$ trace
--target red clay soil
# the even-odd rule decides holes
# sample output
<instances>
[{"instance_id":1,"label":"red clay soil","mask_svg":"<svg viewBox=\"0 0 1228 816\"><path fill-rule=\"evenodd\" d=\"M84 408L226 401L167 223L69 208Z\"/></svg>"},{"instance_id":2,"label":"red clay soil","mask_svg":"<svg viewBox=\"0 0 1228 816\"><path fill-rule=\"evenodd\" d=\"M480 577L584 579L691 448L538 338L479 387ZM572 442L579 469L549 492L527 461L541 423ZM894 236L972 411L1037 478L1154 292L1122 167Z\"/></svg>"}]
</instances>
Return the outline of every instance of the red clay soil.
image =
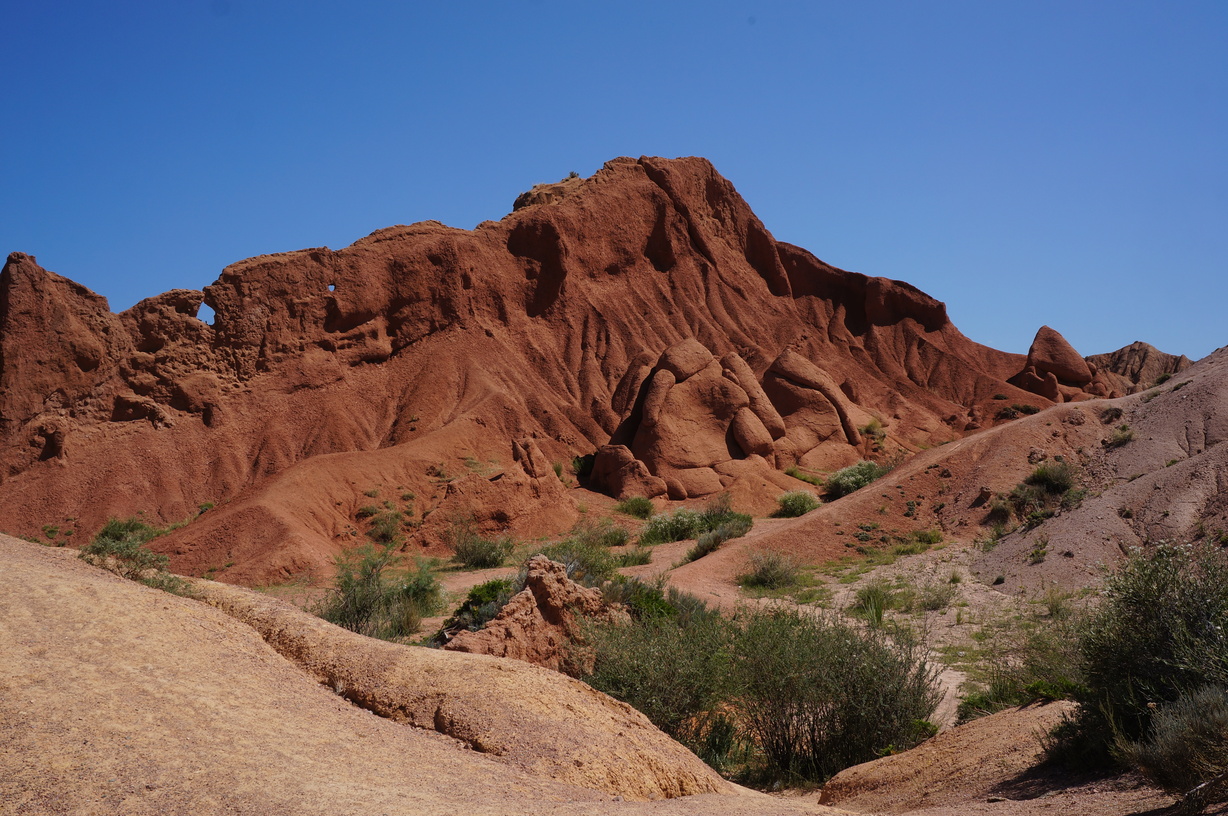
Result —
<instances>
[{"instance_id":1,"label":"red clay soil","mask_svg":"<svg viewBox=\"0 0 1228 816\"><path fill-rule=\"evenodd\" d=\"M907 284L834 269L800 248L775 241L730 184L705 159L620 158L590 177L539 188L504 219L464 231L433 222L382 229L340 251L320 248L254 258L231 265L204 291L174 290L112 315L103 298L13 252L0 275L0 507L9 533L75 543L89 538L108 517L138 514L160 525L204 516L158 542L177 571L251 584L329 573L333 557L362 538L365 505L402 512L413 549L438 554L451 519L471 514L483 529L532 537L568 527L578 515L566 486L572 457L599 452L596 487L617 494L660 492L676 499L727 491L761 510L790 482L780 471L792 465L818 470L948 442L995 423L1002 402L1035 406L1127 391L1143 376L1175 371L1188 360L1144 350L1107 363L1083 364L1057 333L1044 328L1028 357L996 351L967 340L948 320L944 305ZM195 317L203 302L217 314L211 326Z\"/></svg>"}]
</instances>

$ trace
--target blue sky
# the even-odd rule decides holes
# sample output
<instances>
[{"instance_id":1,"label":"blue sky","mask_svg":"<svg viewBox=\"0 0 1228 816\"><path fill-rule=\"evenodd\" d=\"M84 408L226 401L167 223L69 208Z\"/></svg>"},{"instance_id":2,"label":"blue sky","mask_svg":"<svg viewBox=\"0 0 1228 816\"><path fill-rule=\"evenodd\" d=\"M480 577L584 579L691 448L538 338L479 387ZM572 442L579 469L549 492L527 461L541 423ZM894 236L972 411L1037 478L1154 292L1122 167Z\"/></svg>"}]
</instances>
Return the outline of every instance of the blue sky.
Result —
<instances>
[{"instance_id":1,"label":"blue sky","mask_svg":"<svg viewBox=\"0 0 1228 816\"><path fill-rule=\"evenodd\" d=\"M1227 2L1010 2L557 2L550 0L451 3L210 0L77 2L0 0L0 96L7 119L0 131L0 252L20 251L107 296L116 310L173 287L201 288L227 264L257 254L324 245L340 248L381 227L433 218L464 228L505 215L518 192L576 170L586 176L616 155L706 156L738 189L773 233L842 268L908 281L947 303L951 318L969 338L1021 353L1042 323L1058 328L1083 354L1110 351L1137 339L1199 358L1228 340L1228 6Z\"/></svg>"}]
</instances>

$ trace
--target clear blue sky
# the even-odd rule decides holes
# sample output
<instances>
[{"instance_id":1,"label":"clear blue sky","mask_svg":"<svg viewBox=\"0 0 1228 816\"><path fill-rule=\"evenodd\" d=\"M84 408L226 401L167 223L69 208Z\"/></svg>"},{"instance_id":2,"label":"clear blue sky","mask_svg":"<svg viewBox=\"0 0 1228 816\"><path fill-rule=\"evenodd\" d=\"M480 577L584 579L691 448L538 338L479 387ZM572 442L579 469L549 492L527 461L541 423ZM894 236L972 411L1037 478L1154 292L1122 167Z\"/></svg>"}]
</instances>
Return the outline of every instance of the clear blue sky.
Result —
<instances>
[{"instance_id":1,"label":"clear blue sky","mask_svg":"<svg viewBox=\"0 0 1228 816\"><path fill-rule=\"evenodd\" d=\"M45 266L105 294L117 310L172 287L203 288L229 263L252 255L322 245L340 248L383 226L434 218L462 228L505 215L519 191L575 170L586 176L615 155L706 156L733 182L777 238L798 244L840 268L906 280L947 303L952 319L970 338L1004 350L1024 352L1040 324L1057 327L1083 354L1109 351L1137 339L1198 358L1228 341L1228 2L977 0L973 2L558 2L551 0L452 3L219 0L0 1L0 102L0 252L29 251Z\"/></svg>"}]
</instances>

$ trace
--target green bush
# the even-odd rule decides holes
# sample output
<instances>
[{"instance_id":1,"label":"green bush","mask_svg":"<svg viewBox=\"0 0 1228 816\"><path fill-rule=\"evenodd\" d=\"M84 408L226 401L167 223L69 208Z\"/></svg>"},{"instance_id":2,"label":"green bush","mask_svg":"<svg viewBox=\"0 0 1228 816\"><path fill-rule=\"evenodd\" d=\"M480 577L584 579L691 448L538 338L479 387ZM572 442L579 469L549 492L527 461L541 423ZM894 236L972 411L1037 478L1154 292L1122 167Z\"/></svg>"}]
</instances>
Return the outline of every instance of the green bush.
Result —
<instances>
[{"instance_id":1,"label":"green bush","mask_svg":"<svg viewBox=\"0 0 1228 816\"><path fill-rule=\"evenodd\" d=\"M441 603L442 591L428 565L421 561L399 578L393 578L389 573L402 562L390 544L380 547L365 545L336 558L337 573L332 590L313 610L316 615L342 627L367 636L390 640L403 638L416 632L423 616L434 613Z\"/></svg>"},{"instance_id":2,"label":"green bush","mask_svg":"<svg viewBox=\"0 0 1228 816\"><path fill-rule=\"evenodd\" d=\"M1010 492L1009 502L1020 520L1030 525L1034 525L1054 515L1058 509L1072 509L1080 504L1085 494L1078 486L1077 470L1067 462L1054 461L1041 464Z\"/></svg>"},{"instance_id":3,"label":"green bush","mask_svg":"<svg viewBox=\"0 0 1228 816\"><path fill-rule=\"evenodd\" d=\"M1113 430L1110 435L1103 443L1106 448L1115 448L1123 446L1134 439L1134 431L1126 424L1122 424Z\"/></svg>"},{"instance_id":4,"label":"green bush","mask_svg":"<svg viewBox=\"0 0 1228 816\"><path fill-rule=\"evenodd\" d=\"M651 500L644 497L632 497L619 502L615 506L616 511L636 518L647 519L653 514L655 508Z\"/></svg>"},{"instance_id":5,"label":"green bush","mask_svg":"<svg viewBox=\"0 0 1228 816\"><path fill-rule=\"evenodd\" d=\"M645 616L629 624L608 624L589 627L585 637L594 653L593 670L583 679L590 685L635 707L666 733L698 752L720 702L728 693L728 647L727 624L717 613L707 613L680 618L675 614L657 614Z\"/></svg>"},{"instance_id":6,"label":"green bush","mask_svg":"<svg viewBox=\"0 0 1228 816\"><path fill-rule=\"evenodd\" d=\"M523 586L508 578L499 578L476 585L470 589L465 599L457 609L443 624L443 630L452 632L464 630L477 631L493 618Z\"/></svg>"},{"instance_id":7,"label":"green bush","mask_svg":"<svg viewBox=\"0 0 1228 816\"><path fill-rule=\"evenodd\" d=\"M454 561L468 569L487 569L501 566L515 545L509 537L503 537L492 539L481 536L478 532L474 518L466 516L453 520L445 532L445 541L454 554Z\"/></svg>"},{"instance_id":8,"label":"green bush","mask_svg":"<svg viewBox=\"0 0 1228 816\"><path fill-rule=\"evenodd\" d=\"M751 528L752 524L751 519L747 518L736 518L720 525L715 529L704 533L699 536L696 543L686 554L683 562L690 562L702 557L718 549L724 542L745 535Z\"/></svg>"},{"instance_id":9,"label":"green bush","mask_svg":"<svg viewBox=\"0 0 1228 816\"><path fill-rule=\"evenodd\" d=\"M819 507L821 503L812 493L804 490L786 492L777 498L778 508L774 515L788 518L799 517Z\"/></svg>"},{"instance_id":10,"label":"green bush","mask_svg":"<svg viewBox=\"0 0 1228 816\"><path fill-rule=\"evenodd\" d=\"M1123 757L1154 783L1173 792L1184 793L1228 773L1228 688L1221 686L1207 686L1188 693L1182 693L1177 700L1158 706L1153 715L1150 729L1145 741L1121 745ZM1224 780L1220 779L1219 783L1200 792L1191 804L1199 810L1207 804L1228 798Z\"/></svg>"},{"instance_id":11,"label":"green bush","mask_svg":"<svg viewBox=\"0 0 1228 816\"><path fill-rule=\"evenodd\" d=\"M797 565L790 557L775 551L760 551L749 554L749 572L738 576L739 583L747 587L766 589L781 589L793 586L798 582L799 570Z\"/></svg>"},{"instance_id":12,"label":"green bush","mask_svg":"<svg viewBox=\"0 0 1228 816\"><path fill-rule=\"evenodd\" d=\"M757 611L741 619L734 636L732 668L739 716L770 763L770 773L780 778L823 781L841 770L891 751L908 748L933 733L928 721L940 699L935 670L926 663L918 647L890 639L880 631L867 631L833 619L822 619L788 610Z\"/></svg>"},{"instance_id":13,"label":"green bush","mask_svg":"<svg viewBox=\"0 0 1228 816\"><path fill-rule=\"evenodd\" d=\"M696 511L686 508L680 508L672 513L653 516L641 532L639 542L644 545L652 545L690 539L696 539L704 533L715 530L723 525L745 525L748 531L753 521L749 515L731 511L729 495L723 495L713 500L701 511Z\"/></svg>"},{"instance_id":14,"label":"green bush","mask_svg":"<svg viewBox=\"0 0 1228 816\"><path fill-rule=\"evenodd\" d=\"M887 582L880 580L875 580L867 583L857 589L854 602L850 607L850 611L865 617L870 626L876 628L882 625L884 613L888 610L894 608L899 605L899 593L892 588Z\"/></svg>"},{"instance_id":15,"label":"green bush","mask_svg":"<svg viewBox=\"0 0 1228 816\"><path fill-rule=\"evenodd\" d=\"M961 723L1008 708L1041 700L1070 699L1081 693L1083 678L1082 662L1078 647L1079 618L1069 614L1051 615L1049 619L1029 628L999 631L988 645L992 652L986 677L981 682L969 683L957 710L957 720Z\"/></svg>"},{"instance_id":16,"label":"green bush","mask_svg":"<svg viewBox=\"0 0 1228 816\"><path fill-rule=\"evenodd\" d=\"M889 472L890 468L868 460L863 460L855 464L837 471L828 478L826 484L826 493L829 498L836 499L849 494L865 486Z\"/></svg>"},{"instance_id":17,"label":"green bush","mask_svg":"<svg viewBox=\"0 0 1228 816\"><path fill-rule=\"evenodd\" d=\"M1100 605L1081 632L1078 644L1086 672L1086 691L1080 695L1077 716L1058 730L1049 746L1053 757L1085 764L1105 764L1116 755L1120 760L1123 746L1145 742L1152 737L1152 722L1158 707L1176 703L1208 686L1228 687L1228 556L1212 544L1161 544L1133 551L1107 580Z\"/></svg>"},{"instance_id":18,"label":"green bush","mask_svg":"<svg viewBox=\"0 0 1228 816\"><path fill-rule=\"evenodd\" d=\"M79 556L84 560L107 569L125 578L138 581L152 587L181 594L187 588L183 581L167 571L169 556L151 551L147 546L148 542L174 528L156 528L135 517L123 520L110 518L88 545L81 549Z\"/></svg>"},{"instance_id":19,"label":"green bush","mask_svg":"<svg viewBox=\"0 0 1228 816\"><path fill-rule=\"evenodd\" d=\"M586 519L577 524L569 535L570 539L602 547L616 547L626 545L630 537L629 533L623 528L615 525L611 519L606 518L597 523Z\"/></svg>"},{"instance_id":20,"label":"green bush","mask_svg":"<svg viewBox=\"0 0 1228 816\"><path fill-rule=\"evenodd\" d=\"M571 538L544 548L540 552L552 560L565 566L567 576L573 580L589 586L598 585L612 576L617 565L615 557L607 547L583 538Z\"/></svg>"}]
</instances>

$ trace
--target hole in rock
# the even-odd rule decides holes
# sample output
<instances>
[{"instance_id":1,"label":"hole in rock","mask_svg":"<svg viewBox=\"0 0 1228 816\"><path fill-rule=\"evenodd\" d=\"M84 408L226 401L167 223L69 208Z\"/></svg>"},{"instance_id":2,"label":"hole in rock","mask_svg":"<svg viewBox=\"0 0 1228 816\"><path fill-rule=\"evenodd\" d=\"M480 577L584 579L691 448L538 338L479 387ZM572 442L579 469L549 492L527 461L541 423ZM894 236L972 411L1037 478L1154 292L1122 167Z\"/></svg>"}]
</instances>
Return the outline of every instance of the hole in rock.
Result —
<instances>
[{"instance_id":1,"label":"hole in rock","mask_svg":"<svg viewBox=\"0 0 1228 816\"><path fill-rule=\"evenodd\" d=\"M197 318L208 325L212 326L215 318L215 313L213 309L202 302L197 311Z\"/></svg>"}]
</instances>

